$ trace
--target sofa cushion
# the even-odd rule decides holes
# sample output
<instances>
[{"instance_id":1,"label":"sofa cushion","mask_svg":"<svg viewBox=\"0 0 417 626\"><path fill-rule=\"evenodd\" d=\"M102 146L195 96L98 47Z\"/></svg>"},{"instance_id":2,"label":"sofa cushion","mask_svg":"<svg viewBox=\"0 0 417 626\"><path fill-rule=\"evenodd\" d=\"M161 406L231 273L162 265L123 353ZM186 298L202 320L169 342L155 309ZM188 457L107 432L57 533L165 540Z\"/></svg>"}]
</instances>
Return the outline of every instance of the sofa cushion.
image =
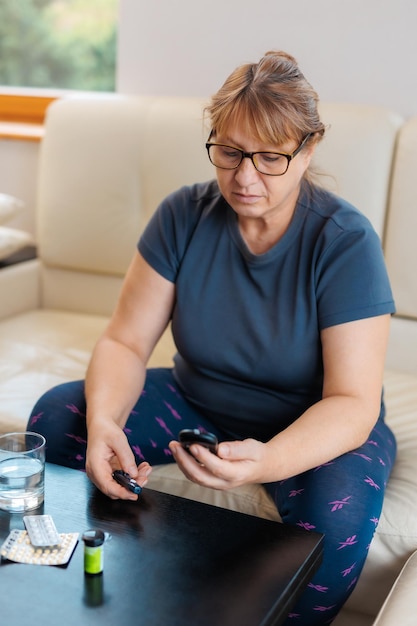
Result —
<instances>
[{"instance_id":1,"label":"sofa cushion","mask_svg":"<svg viewBox=\"0 0 417 626\"><path fill-rule=\"evenodd\" d=\"M34 243L33 238L30 233L17 229L0 226L0 260L3 260L19 250Z\"/></svg>"},{"instance_id":2,"label":"sofa cushion","mask_svg":"<svg viewBox=\"0 0 417 626\"><path fill-rule=\"evenodd\" d=\"M55 385L84 377L92 349L99 336L104 331L109 319L104 316L83 314L49 309L38 309L5 319L0 325L0 370L2 374L0 381L0 433L24 429L34 404L40 395ZM149 365L153 366L170 365L174 349L169 329L165 334L155 350Z\"/></svg>"},{"instance_id":3,"label":"sofa cushion","mask_svg":"<svg viewBox=\"0 0 417 626\"><path fill-rule=\"evenodd\" d=\"M34 310L2 321L0 328L0 370L2 374L0 382L0 432L14 431L24 429L32 407L41 394L56 384L83 377L93 345L107 322L107 318L56 311L44 310Z\"/></svg>"},{"instance_id":4,"label":"sofa cushion","mask_svg":"<svg viewBox=\"0 0 417 626\"><path fill-rule=\"evenodd\" d=\"M417 247L415 241L415 235L417 227L416 195L415 174L417 170L417 115L407 121L399 131L391 189L390 206L388 214L385 241L385 250L387 265L393 288L398 314L405 318L417 320L417 293L415 269L417 265Z\"/></svg>"},{"instance_id":5,"label":"sofa cushion","mask_svg":"<svg viewBox=\"0 0 417 626\"><path fill-rule=\"evenodd\" d=\"M10 195L4 194L0 194L0 224L3 224L10 220L21 211L24 205L22 201L17 198Z\"/></svg>"},{"instance_id":6,"label":"sofa cushion","mask_svg":"<svg viewBox=\"0 0 417 626\"><path fill-rule=\"evenodd\" d=\"M382 237L384 231L386 203L392 166L394 149L398 131L403 121L400 116L381 107L363 105L351 103L323 103L319 104L321 117L327 128L325 139L319 145L313 161L314 170L318 175L318 182L353 204L369 218L378 234Z\"/></svg>"},{"instance_id":7,"label":"sofa cushion","mask_svg":"<svg viewBox=\"0 0 417 626\"><path fill-rule=\"evenodd\" d=\"M218 491L208 488L202 487L187 480L175 464L168 464L155 467L150 477L147 487L182 497L252 515L275 521L282 521L272 499L263 487L258 484L245 485L230 491Z\"/></svg>"},{"instance_id":8,"label":"sofa cushion","mask_svg":"<svg viewBox=\"0 0 417 626\"><path fill-rule=\"evenodd\" d=\"M37 232L39 255L46 265L80 271L106 275L123 276L131 259L138 237L143 226L140 208L142 196L141 181L139 175L139 159L142 143L140 136L142 112L140 105L134 100L116 96L102 99L71 98L56 101L47 110L47 131L41 146L41 158L39 174L38 211L39 219Z\"/></svg>"},{"instance_id":9,"label":"sofa cushion","mask_svg":"<svg viewBox=\"0 0 417 626\"><path fill-rule=\"evenodd\" d=\"M417 551L407 561L394 585L385 601L383 606L374 623L374 626L391 626L397 624L401 624L401 626L415 626L416 622L415 599L415 585L417 577Z\"/></svg>"}]
</instances>

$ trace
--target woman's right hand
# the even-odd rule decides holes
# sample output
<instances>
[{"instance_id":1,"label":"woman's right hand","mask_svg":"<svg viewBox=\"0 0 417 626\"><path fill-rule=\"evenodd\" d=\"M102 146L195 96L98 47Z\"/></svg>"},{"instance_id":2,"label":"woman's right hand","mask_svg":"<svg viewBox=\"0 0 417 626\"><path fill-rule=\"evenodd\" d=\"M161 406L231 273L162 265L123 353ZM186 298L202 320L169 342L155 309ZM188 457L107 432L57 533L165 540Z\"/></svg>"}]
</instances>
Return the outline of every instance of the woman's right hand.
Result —
<instances>
[{"instance_id":1,"label":"woman's right hand","mask_svg":"<svg viewBox=\"0 0 417 626\"><path fill-rule=\"evenodd\" d=\"M150 465L145 461L137 465L126 436L121 427L110 421L106 423L98 423L96 427L91 424L89 428L86 463L86 472L91 481L106 495L113 499L137 500L138 496L120 485L113 479L112 474L116 469L121 469L129 474L141 487L145 486L152 469Z\"/></svg>"}]
</instances>

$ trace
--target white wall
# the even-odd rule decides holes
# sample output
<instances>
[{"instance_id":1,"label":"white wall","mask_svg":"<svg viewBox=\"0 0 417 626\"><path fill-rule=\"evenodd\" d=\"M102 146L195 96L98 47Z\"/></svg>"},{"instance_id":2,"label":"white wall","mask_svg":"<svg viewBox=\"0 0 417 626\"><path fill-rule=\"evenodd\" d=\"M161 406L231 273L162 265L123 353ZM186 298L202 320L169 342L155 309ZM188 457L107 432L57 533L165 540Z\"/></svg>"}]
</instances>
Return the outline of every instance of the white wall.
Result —
<instances>
[{"instance_id":1,"label":"white wall","mask_svg":"<svg viewBox=\"0 0 417 626\"><path fill-rule=\"evenodd\" d=\"M417 0L132 0L120 0L120 23L118 69L118 91L134 94L187 95L207 96L214 92L233 69L242 63L255 61L270 48L286 50L296 57L304 73L319 93L321 100L358 102L383 105L407 117L417 113Z\"/></svg>"}]
</instances>

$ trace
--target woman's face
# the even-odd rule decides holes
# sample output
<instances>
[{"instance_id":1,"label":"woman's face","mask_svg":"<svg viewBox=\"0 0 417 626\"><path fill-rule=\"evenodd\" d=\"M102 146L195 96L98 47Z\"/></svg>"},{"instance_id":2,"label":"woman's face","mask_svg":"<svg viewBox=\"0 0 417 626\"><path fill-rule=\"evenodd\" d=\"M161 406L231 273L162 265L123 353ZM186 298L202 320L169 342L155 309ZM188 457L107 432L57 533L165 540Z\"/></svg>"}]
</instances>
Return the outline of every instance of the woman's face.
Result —
<instances>
[{"instance_id":1,"label":"woman's face","mask_svg":"<svg viewBox=\"0 0 417 626\"><path fill-rule=\"evenodd\" d=\"M299 193L301 180L311 160L314 150L314 145L303 148L291 161L287 171L283 176L272 176L259 173L254 166L250 158L244 158L238 168L234 170L216 169L217 180L221 193L240 219L250 218L263 220L267 224L273 225L276 221L289 221L293 214ZM270 145L264 144L240 131L239 126L235 125L229 128L227 132L212 138L212 143L219 143L235 147L247 152L263 151L268 152L278 152L291 154L299 146L295 140L281 145Z\"/></svg>"}]
</instances>

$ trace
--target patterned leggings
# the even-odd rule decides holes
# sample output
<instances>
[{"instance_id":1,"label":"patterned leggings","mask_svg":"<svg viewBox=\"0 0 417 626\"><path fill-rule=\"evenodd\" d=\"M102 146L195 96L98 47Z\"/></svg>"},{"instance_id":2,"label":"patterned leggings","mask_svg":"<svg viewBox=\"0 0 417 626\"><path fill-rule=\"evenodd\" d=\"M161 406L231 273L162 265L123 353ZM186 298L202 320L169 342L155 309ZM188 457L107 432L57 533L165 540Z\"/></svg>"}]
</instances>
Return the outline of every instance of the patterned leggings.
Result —
<instances>
[{"instance_id":1,"label":"patterned leggings","mask_svg":"<svg viewBox=\"0 0 417 626\"><path fill-rule=\"evenodd\" d=\"M311 626L331 623L354 588L364 563L380 515L385 489L395 457L396 447L394 436L381 418L365 444L358 449L305 473L280 482L270 483L265 486L273 498L284 522L326 534L323 563L286 622L286 626L299 625ZM216 428L190 404L182 396L169 369L150 369L148 373L144 389L127 422L125 432L138 462L144 459L155 465L174 461L168 447L169 440L176 439L180 428L200 428L214 432L222 440L228 437ZM86 440L84 382L77 381L58 386L46 393L35 405L28 423L28 428L44 435L47 440L47 461L82 470L85 464Z\"/></svg>"}]
</instances>

